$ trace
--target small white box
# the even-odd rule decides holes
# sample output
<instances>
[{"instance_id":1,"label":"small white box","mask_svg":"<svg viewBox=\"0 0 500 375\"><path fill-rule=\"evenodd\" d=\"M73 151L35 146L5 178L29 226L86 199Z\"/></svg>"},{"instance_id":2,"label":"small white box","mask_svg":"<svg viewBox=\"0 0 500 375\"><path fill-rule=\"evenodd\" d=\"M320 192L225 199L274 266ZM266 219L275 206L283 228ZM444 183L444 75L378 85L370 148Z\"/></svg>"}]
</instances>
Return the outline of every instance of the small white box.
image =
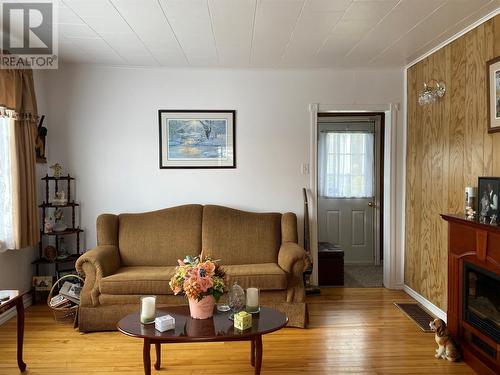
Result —
<instances>
[{"instance_id":1,"label":"small white box","mask_svg":"<svg viewBox=\"0 0 500 375\"><path fill-rule=\"evenodd\" d=\"M175 320L172 316L168 315L163 315L165 316L156 317L155 322L155 329L161 332L167 331L175 328Z\"/></svg>"}]
</instances>

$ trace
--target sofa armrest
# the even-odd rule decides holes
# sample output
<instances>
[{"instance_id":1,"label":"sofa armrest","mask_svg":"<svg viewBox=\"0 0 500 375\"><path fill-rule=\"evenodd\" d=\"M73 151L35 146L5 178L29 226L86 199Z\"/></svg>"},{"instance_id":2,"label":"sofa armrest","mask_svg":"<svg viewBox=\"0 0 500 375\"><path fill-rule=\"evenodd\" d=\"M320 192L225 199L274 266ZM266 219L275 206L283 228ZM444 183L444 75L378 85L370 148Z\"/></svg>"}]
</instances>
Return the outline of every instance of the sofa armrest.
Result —
<instances>
[{"instance_id":1,"label":"sofa armrest","mask_svg":"<svg viewBox=\"0 0 500 375\"><path fill-rule=\"evenodd\" d=\"M76 265L77 271L85 276L85 282L81 292L81 306L96 306L100 303L98 302L99 292L99 280L114 273L120 266L120 258L118 249L116 246L108 245L100 246L88 251L78 258Z\"/></svg>"},{"instance_id":2,"label":"sofa armrest","mask_svg":"<svg viewBox=\"0 0 500 375\"><path fill-rule=\"evenodd\" d=\"M300 246L293 242L284 242L281 246L278 255L278 265L288 274L287 302L303 302L305 298L305 292L303 280L303 276L306 254L305 250Z\"/></svg>"}]
</instances>

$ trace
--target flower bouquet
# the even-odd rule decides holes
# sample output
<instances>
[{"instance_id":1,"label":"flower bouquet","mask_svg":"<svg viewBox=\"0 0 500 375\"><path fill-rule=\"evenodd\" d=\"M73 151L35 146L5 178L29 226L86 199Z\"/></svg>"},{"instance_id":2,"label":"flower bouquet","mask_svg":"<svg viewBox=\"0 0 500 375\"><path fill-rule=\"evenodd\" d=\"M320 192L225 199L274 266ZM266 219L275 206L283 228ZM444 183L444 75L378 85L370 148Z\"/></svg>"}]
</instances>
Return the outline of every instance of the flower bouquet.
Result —
<instances>
[{"instance_id":1,"label":"flower bouquet","mask_svg":"<svg viewBox=\"0 0 500 375\"><path fill-rule=\"evenodd\" d=\"M225 273L222 267L208 257L204 257L203 252L198 256L192 257L186 256L184 260L178 260L179 265L176 268L175 273L170 280L169 285L175 295L183 293L188 297L191 317L197 319L206 319L212 317L215 303L225 291Z\"/></svg>"}]
</instances>

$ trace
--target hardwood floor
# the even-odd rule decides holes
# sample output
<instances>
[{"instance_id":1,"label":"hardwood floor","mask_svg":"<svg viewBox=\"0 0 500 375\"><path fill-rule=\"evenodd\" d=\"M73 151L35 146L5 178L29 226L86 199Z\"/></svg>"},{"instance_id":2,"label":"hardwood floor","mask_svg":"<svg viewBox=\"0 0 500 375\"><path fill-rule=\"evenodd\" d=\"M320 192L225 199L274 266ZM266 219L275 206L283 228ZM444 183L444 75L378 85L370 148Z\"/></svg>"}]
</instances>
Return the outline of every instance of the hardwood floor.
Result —
<instances>
[{"instance_id":1,"label":"hardwood floor","mask_svg":"<svg viewBox=\"0 0 500 375\"><path fill-rule=\"evenodd\" d=\"M465 363L452 363L434 358L435 344L433 334L422 333L415 324L394 306L394 302L413 301L405 292L380 289L356 289L324 288L321 295L308 297L310 324L308 330L288 328L263 337L264 352L262 374L475 374ZM27 374L143 374L142 361L142 340L127 337L117 332L80 334L69 326L55 323L48 308L41 304L26 309L25 350L24 358L27 365ZM151 370L153 374L254 374L250 362L250 344L245 342L214 343L162 345L162 367L160 371ZM0 327L0 375L19 374L16 361L16 325L13 319Z\"/></svg>"}]
</instances>

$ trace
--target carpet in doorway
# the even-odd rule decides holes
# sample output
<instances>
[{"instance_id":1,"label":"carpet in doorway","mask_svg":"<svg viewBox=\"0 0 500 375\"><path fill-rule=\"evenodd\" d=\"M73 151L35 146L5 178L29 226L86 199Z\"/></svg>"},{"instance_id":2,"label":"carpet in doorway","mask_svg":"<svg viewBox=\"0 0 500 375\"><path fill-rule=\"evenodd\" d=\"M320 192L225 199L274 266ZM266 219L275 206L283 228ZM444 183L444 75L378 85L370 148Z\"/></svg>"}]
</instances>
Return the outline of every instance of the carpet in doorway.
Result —
<instances>
[{"instance_id":1,"label":"carpet in doorway","mask_svg":"<svg viewBox=\"0 0 500 375\"><path fill-rule=\"evenodd\" d=\"M358 265L344 265L344 287L351 288L372 288L383 287L383 267L381 266L366 265L362 266Z\"/></svg>"}]
</instances>

